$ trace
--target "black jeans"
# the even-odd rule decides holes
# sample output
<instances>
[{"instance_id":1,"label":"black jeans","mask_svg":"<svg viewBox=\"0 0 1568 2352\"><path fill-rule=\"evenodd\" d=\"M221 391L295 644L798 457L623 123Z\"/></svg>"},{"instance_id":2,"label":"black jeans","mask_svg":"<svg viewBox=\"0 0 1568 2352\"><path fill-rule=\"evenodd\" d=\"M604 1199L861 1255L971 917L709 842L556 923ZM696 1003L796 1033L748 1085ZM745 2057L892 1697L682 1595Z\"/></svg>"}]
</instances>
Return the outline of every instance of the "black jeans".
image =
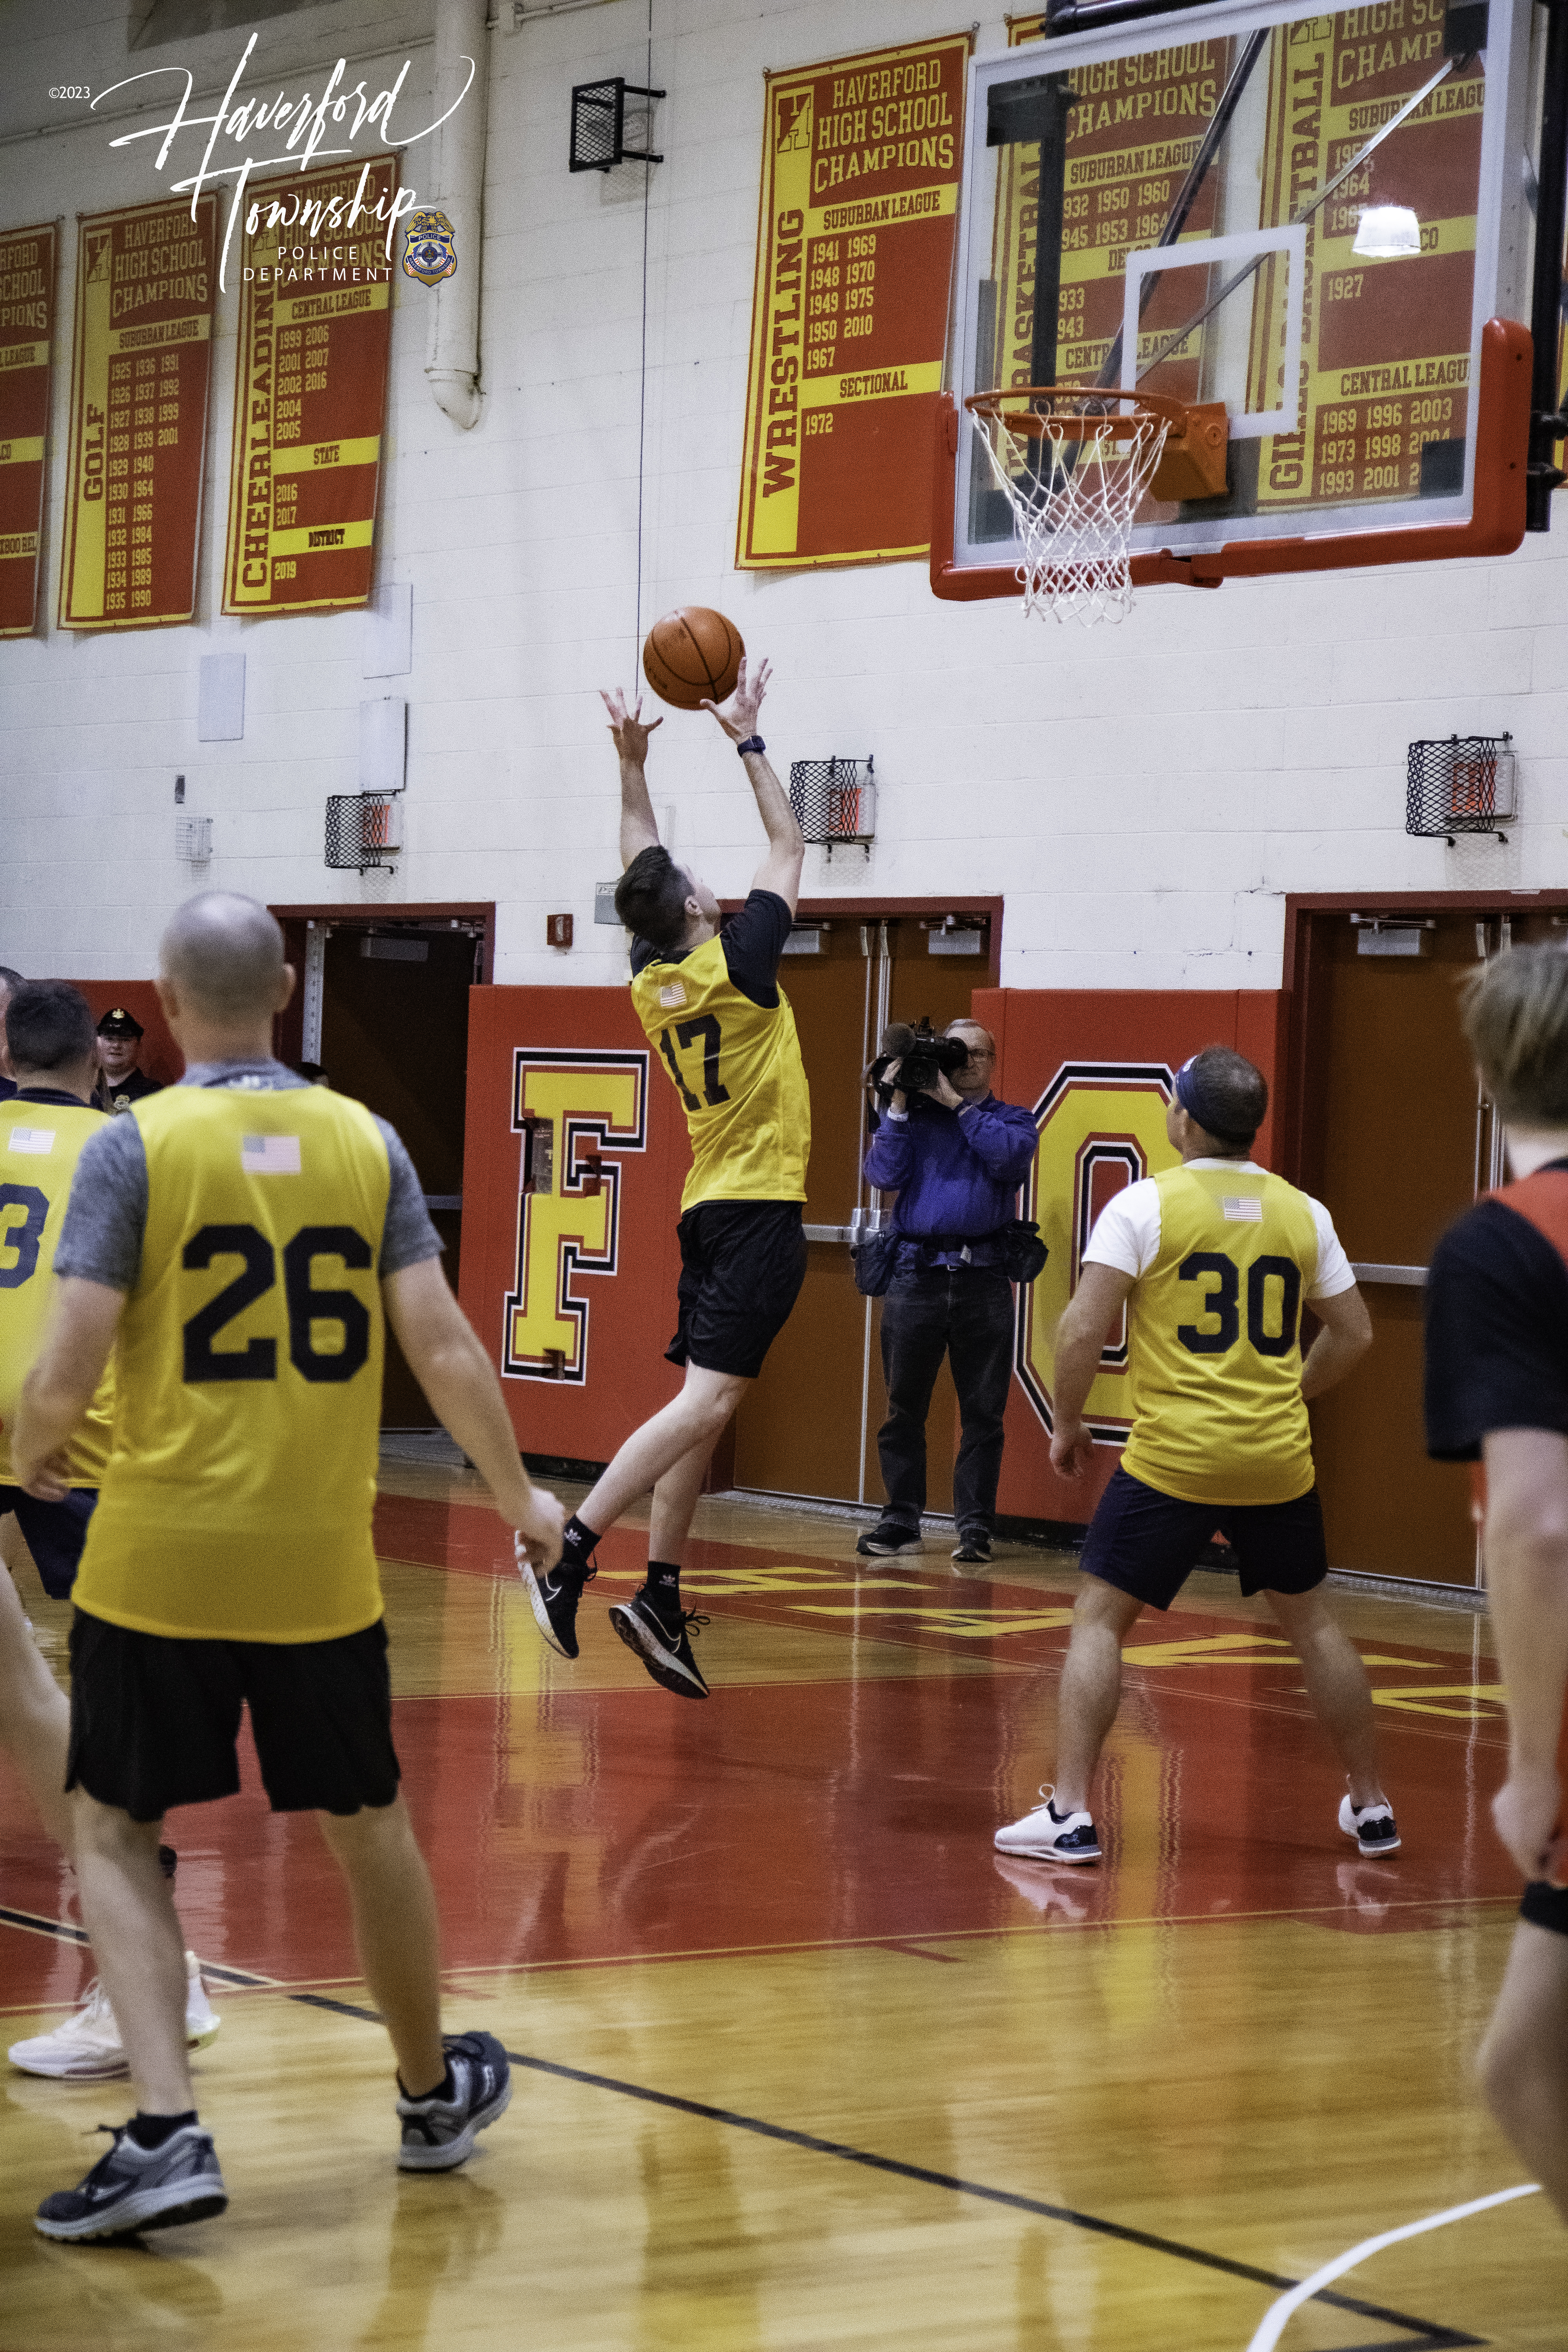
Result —
<instances>
[{"instance_id":1,"label":"black jeans","mask_svg":"<svg viewBox=\"0 0 1568 2352\"><path fill-rule=\"evenodd\" d=\"M1015 1318L1012 1285L997 1268L930 1269L896 1276L884 1299L879 1341L890 1411L877 1437L888 1520L915 1531L926 1499L926 1417L943 1354L949 1358L961 1412L962 1439L953 1471L954 1516L960 1534L993 1529L1004 1442L1004 1416L1012 1367Z\"/></svg>"}]
</instances>

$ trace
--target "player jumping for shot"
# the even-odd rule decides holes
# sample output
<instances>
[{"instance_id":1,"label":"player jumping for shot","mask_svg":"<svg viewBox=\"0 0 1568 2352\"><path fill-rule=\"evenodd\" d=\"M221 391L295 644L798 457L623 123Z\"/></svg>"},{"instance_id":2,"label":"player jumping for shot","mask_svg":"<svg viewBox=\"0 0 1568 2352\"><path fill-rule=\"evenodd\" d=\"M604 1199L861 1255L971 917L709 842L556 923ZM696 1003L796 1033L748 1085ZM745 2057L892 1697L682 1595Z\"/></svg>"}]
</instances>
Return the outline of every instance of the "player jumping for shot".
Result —
<instances>
[{"instance_id":1,"label":"player jumping for shot","mask_svg":"<svg viewBox=\"0 0 1568 2352\"><path fill-rule=\"evenodd\" d=\"M770 671L765 659L751 673L742 658L734 693L723 707L704 703L740 753L769 843L743 908L721 934L719 904L707 884L660 845L644 770L652 729L617 689L603 695L620 764L622 875L616 908L631 936L632 997L641 1022L680 1096L690 1132L693 1162L682 1193L678 1330L665 1354L686 1371L680 1393L630 1436L567 1525L560 1563L548 1572L519 1560L545 1640L568 1659L578 1655L575 1616L598 1540L640 1496L652 1491L647 1579L637 1593L609 1611L616 1631L668 1691L704 1698L708 1686L694 1659L679 1591L680 1559L712 1448L794 1307L807 1267L802 1219L810 1139L810 1100L793 1014L776 977L798 900L804 837L755 729Z\"/></svg>"}]
</instances>

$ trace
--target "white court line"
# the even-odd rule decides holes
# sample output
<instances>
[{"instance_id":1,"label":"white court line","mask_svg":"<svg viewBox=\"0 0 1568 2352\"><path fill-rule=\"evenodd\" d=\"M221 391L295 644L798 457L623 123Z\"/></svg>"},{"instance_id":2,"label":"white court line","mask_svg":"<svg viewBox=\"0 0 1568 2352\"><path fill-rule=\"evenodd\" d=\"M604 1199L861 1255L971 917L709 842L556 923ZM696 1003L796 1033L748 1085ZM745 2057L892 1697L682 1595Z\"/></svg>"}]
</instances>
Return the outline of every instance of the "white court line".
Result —
<instances>
[{"instance_id":1,"label":"white court line","mask_svg":"<svg viewBox=\"0 0 1568 2352\"><path fill-rule=\"evenodd\" d=\"M1396 2242L1419 2235L1511 2200L1540 2191L1540 2184L1521 2184L1428 2216L1363 2241L1335 2258L1280 2297L1270 2308L1247 2347L1247 2352L1272 2352L1291 2315L1323 2288L1374 2253Z\"/></svg>"}]
</instances>

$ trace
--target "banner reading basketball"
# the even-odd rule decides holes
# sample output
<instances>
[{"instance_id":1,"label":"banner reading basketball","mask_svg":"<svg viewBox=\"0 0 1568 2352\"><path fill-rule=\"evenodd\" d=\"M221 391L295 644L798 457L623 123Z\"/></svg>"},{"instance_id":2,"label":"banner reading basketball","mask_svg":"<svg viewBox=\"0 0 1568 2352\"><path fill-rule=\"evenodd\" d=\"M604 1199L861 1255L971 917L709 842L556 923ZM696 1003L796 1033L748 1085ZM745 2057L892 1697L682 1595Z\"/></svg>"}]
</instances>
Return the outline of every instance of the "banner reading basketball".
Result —
<instances>
[{"instance_id":1,"label":"banner reading basketball","mask_svg":"<svg viewBox=\"0 0 1568 2352\"><path fill-rule=\"evenodd\" d=\"M253 191L246 243L223 610L249 614L363 605L369 598L390 336L391 278L381 220L397 191L397 160L388 155L352 168L323 169ZM343 225L330 241L311 238L301 224L335 206Z\"/></svg>"},{"instance_id":2,"label":"banner reading basketball","mask_svg":"<svg viewBox=\"0 0 1568 2352\"><path fill-rule=\"evenodd\" d=\"M942 385L970 34L856 56L773 77L767 85L759 243L737 551L741 568L777 568L922 556L930 542L928 450L932 404Z\"/></svg>"}]
</instances>

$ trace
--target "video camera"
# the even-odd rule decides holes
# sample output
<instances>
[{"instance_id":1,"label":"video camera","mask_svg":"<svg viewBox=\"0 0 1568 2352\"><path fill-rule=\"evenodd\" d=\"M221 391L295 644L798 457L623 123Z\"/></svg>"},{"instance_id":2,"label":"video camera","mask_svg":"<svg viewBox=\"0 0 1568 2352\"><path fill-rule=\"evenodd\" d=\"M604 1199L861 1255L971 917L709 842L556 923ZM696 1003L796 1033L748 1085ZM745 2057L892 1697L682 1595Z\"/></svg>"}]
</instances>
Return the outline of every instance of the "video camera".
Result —
<instances>
[{"instance_id":1,"label":"video camera","mask_svg":"<svg viewBox=\"0 0 1568 2352\"><path fill-rule=\"evenodd\" d=\"M925 1015L915 1025L896 1022L889 1024L880 1040L879 1051L867 1074L868 1085L881 1108L887 1108L896 1089L908 1095L926 1092L935 1087L940 1074L951 1078L967 1066L970 1050L961 1039L936 1034ZM885 1076L889 1065L896 1061L900 1065L895 1079L889 1083Z\"/></svg>"}]
</instances>

